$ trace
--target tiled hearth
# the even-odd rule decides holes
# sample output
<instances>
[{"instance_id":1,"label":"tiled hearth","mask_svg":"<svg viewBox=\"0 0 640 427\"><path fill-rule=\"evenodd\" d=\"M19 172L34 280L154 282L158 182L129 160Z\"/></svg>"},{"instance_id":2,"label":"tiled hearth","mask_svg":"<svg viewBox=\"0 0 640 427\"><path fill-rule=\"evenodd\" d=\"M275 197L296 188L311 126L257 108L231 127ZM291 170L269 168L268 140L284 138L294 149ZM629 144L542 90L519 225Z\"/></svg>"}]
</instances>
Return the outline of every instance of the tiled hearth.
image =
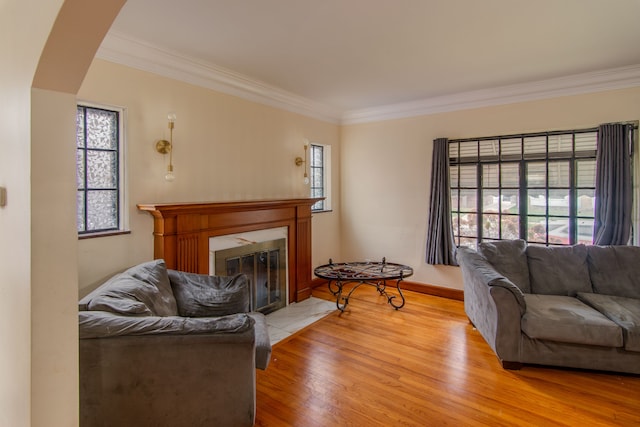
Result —
<instances>
[{"instance_id":1,"label":"tiled hearth","mask_svg":"<svg viewBox=\"0 0 640 427\"><path fill-rule=\"evenodd\" d=\"M273 345L292 334L318 320L336 310L336 304L333 302L313 297L311 297L298 303L293 303L266 316L271 343Z\"/></svg>"}]
</instances>

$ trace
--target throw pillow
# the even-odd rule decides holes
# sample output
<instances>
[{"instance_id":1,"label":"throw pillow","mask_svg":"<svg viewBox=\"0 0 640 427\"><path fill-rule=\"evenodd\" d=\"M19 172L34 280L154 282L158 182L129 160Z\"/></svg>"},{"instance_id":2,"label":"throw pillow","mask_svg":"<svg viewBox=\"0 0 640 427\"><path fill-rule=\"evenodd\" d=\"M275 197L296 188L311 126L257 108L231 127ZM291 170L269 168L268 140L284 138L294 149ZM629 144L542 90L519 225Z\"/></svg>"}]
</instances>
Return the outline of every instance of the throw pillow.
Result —
<instances>
[{"instance_id":1,"label":"throw pillow","mask_svg":"<svg viewBox=\"0 0 640 427\"><path fill-rule=\"evenodd\" d=\"M592 288L587 261L587 250L585 245L580 245L560 247L528 246L526 252L528 259L531 288L531 292L535 294L556 295L574 296L579 292L591 292Z\"/></svg>"},{"instance_id":2,"label":"throw pillow","mask_svg":"<svg viewBox=\"0 0 640 427\"><path fill-rule=\"evenodd\" d=\"M187 317L201 317L222 316L237 313L250 312L250 294L248 278L243 274L232 276L210 276L169 270L170 282L176 299L179 315Z\"/></svg>"},{"instance_id":3,"label":"throw pillow","mask_svg":"<svg viewBox=\"0 0 640 427\"><path fill-rule=\"evenodd\" d=\"M631 298L636 298L640 299L640 247L632 246L589 246L587 249L589 270L594 291L600 294L621 296Z\"/></svg>"},{"instance_id":4,"label":"throw pillow","mask_svg":"<svg viewBox=\"0 0 640 427\"><path fill-rule=\"evenodd\" d=\"M172 293L164 260L155 260L132 267L121 274L116 275L90 294L90 299L86 306L90 310L106 311L126 315L149 316L168 316L177 314L176 303Z\"/></svg>"},{"instance_id":5,"label":"throw pillow","mask_svg":"<svg viewBox=\"0 0 640 427\"><path fill-rule=\"evenodd\" d=\"M526 242L523 240L502 240L504 241L486 242L481 242L478 247L478 252L492 264L497 271L508 279L525 293L531 293L529 274L529 270L526 253Z\"/></svg>"}]
</instances>

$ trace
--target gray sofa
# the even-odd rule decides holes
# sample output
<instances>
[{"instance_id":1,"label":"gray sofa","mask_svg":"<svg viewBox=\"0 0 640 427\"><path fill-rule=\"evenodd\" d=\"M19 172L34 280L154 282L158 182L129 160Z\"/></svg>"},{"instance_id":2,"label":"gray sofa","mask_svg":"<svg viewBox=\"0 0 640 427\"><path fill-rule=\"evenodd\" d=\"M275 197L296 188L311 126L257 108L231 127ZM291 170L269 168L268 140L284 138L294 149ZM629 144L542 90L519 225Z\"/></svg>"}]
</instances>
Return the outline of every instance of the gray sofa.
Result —
<instances>
[{"instance_id":1,"label":"gray sofa","mask_svg":"<svg viewBox=\"0 0 640 427\"><path fill-rule=\"evenodd\" d=\"M252 426L255 418L255 368L266 369L270 359L271 349L265 318L262 314L249 312L250 294L246 276L222 277L200 275L167 270L163 259L136 266L110 279L79 302L80 425L84 427L101 426Z\"/></svg>"},{"instance_id":2,"label":"gray sofa","mask_svg":"<svg viewBox=\"0 0 640 427\"><path fill-rule=\"evenodd\" d=\"M477 252L467 248L459 248L457 258L462 270L464 285L464 305L466 314L507 369L518 369L524 364L536 364L640 374L640 247L626 246L594 246L548 247L528 245L522 240L481 243Z\"/></svg>"}]
</instances>

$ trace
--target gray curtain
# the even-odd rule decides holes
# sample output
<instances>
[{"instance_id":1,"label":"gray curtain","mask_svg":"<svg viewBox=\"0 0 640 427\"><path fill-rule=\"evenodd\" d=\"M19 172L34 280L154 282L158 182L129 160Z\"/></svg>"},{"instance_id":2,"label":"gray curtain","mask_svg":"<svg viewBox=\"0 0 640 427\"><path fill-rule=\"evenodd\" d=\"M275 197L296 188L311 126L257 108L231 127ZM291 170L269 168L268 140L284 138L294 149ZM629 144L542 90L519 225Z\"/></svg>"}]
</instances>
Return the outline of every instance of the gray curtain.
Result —
<instances>
[{"instance_id":1,"label":"gray curtain","mask_svg":"<svg viewBox=\"0 0 640 427\"><path fill-rule=\"evenodd\" d=\"M430 207L429 211L426 250L426 263L431 264L457 265L455 255L456 247L454 243L451 218L450 199L449 166L448 141L445 137L433 141L433 152L431 182Z\"/></svg>"},{"instance_id":2,"label":"gray curtain","mask_svg":"<svg viewBox=\"0 0 640 427\"><path fill-rule=\"evenodd\" d=\"M604 124L599 127L597 145L595 196L596 203L595 210L594 235L594 245L625 245L629 243L632 225L632 188L631 163L633 132L633 126L626 124Z\"/></svg>"}]
</instances>

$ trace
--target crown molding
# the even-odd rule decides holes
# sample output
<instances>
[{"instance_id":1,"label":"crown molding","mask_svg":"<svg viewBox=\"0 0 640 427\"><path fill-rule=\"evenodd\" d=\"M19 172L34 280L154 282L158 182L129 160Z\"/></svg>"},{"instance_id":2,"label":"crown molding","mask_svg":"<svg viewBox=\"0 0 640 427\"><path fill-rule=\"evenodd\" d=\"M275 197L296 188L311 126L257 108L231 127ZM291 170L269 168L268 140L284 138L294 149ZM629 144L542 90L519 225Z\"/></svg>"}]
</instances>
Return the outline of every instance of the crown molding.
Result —
<instances>
[{"instance_id":1,"label":"crown molding","mask_svg":"<svg viewBox=\"0 0 640 427\"><path fill-rule=\"evenodd\" d=\"M640 64L636 65L568 76L527 83L510 85L430 98L408 102L347 111L340 110L250 78L239 73L174 52L168 51L144 42L130 38L115 32L108 32L95 57L109 61L235 96L248 100L336 124L355 124L411 117L469 109L502 105L557 97L575 95L640 86Z\"/></svg>"},{"instance_id":2,"label":"crown molding","mask_svg":"<svg viewBox=\"0 0 640 427\"><path fill-rule=\"evenodd\" d=\"M346 124L364 123L469 109L509 104L558 97L584 94L640 86L640 64L630 66L562 77L527 83L510 85L461 93L402 103L349 111L343 113L341 123Z\"/></svg>"},{"instance_id":3,"label":"crown molding","mask_svg":"<svg viewBox=\"0 0 640 427\"><path fill-rule=\"evenodd\" d=\"M247 77L239 73L174 52L167 51L151 44L130 38L115 32L108 32L96 54L97 58L116 63L235 96L251 101L267 105L328 122L339 124L341 117L341 112L328 106Z\"/></svg>"}]
</instances>

